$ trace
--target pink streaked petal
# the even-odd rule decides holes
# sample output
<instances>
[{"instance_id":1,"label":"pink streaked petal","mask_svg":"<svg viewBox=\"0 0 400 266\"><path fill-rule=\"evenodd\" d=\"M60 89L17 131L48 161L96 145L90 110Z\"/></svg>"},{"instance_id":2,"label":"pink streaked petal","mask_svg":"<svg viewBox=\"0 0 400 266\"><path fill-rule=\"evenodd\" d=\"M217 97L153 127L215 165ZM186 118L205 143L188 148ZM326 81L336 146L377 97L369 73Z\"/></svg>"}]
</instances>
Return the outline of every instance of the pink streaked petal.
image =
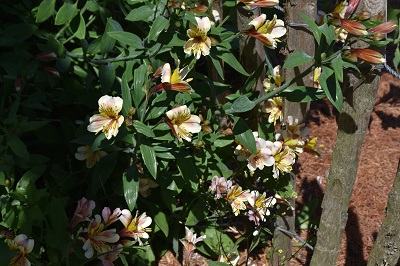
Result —
<instances>
[{"instance_id":1,"label":"pink streaked petal","mask_svg":"<svg viewBox=\"0 0 400 266\"><path fill-rule=\"evenodd\" d=\"M130 223L132 219L132 215L130 211L127 209L125 209L121 211L121 215L120 215L119 219L123 224L127 228Z\"/></svg>"},{"instance_id":2,"label":"pink streaked petal","mask_svg":"<svg viewBox=\"0 0 400 266\"><path fill-rule=\"evenodd\" d=\"M201 128L200 124L193 122L185 122L180 126L183 127L188 131L191 133L197 133L201 131L202 127Z\"/></svg>"},{"instance_id":3,"label":"pink streaked petal","mask_svg":"<svg viewBox=\"0 0 400 266\"><path fill-rule=\"evenodd\" d=\"M92 258L94 254L94 250L92 245L90 239L86 240L86 241L82 247L85 252L85 257L88 258Z\"/></svg>"},{"instance_id":4,"label":"pink streaked petal","mask_svg":"<svg viewBox=\"0 0 400 266\"><path fill-rule=\"evenodd\" d=\"M195 17L197 22L197 26L199 30L200 29L205 33L206 33L210 30L211 26L211 23L208 17L198 18L200 17Z\"/></svg>"},{"instance_id":5,"label":"pink streaked petal","mask_svg":"<svg viewBox=\"0 0 400 266\"><path fill-rule=\"evenodd\" d=\"M122 98L118 97L114 97L106 95L103 95L98 101L99 106L100 106L104 105L115 110L116 114L120 112L122 108L123 102ZM99 110L100 112L102 111L100 110Z\"/></svg>"},{"instance_id":6,"label":"pink streaked petal","mask_svg":"<svg viewBox=\"0 0 400 266\"><path fill-rule=\"evenodd\" d=\"M138 219L138 227L143 228L145 228L151 225L152 221L152 218L147 216L145 211L144 213L142 213Z\"/></svg>"},{"instance_id":7,"label":"pink streaked petal","mask_svg":"<svg viewBox=\"0 0 400 266\"><path fill-rule=\"evenodd\" d=\"M163 83L168 82L166 83L170 83L171 75L171 68L169 63L165 63L167 64L164 64L162 71L161 78L161 82Z\"/></svg>"},{"instance_id":8,"label":"pink streaked petal","mask_svg":"<svg viewBox=\"0 0 400 266\"><path fill-rule=\"evenodd\" d=\"M262 26L265 22L266 20L266 16L265 14L261 14L261 15L252 20L249 24L250 25L254 26L254 27L256 30Z\"/></svg>"},{"instance_id":9,"label":"pink streaked petal","mask_svg":"<svg viewBox=\"0 0 400 266\"><path fill-rule=\"evenodd\" d=\"M187 109L187 106L185 105L181 106L179 106L172 109L166 112L167 117L171 120L176 119L178 117L179 113L180 113Z\"/></svg>"},{"instance_id":10,"label":"pink streaked petal","mask_svg":"<svg viewBox=\"0 0 400 266\"><path fill-rule=\"evenodd\" d=\"M272 38L279 38L285 35L286 33L286 29L283 25L281 26L275 26L272 30L270 34L274 37ZM278 19L277 22L279 21Z\"/></svg>"},{"instance_id":11,"label":"pink streaked petal","mask_svg":"<svg viewBox=\"0 0 400 266\"><path fill-rule=\"evenodd\" d=\"M120 237L116 232L116 231L115 227L114 229L111 229L103 231L97 235L93 237L95 239L99 241L107 242L110 243L114 243L118 241Z\"/></svg>"},{"instance_id":12,"label":"pink streaked petal","mask_svg":"<svg viewBox=\"0 0 400 266\"><path fill-rule=\"evenodd\" d=\"M256 38L269 48L274 49L277 47L277 42L276 42L271 34L258 34L254 36L252 36Z\"/></svg>"},{"instance_id":13,"label":"pink streaked petal","mask_svg":"<svg viewBox=\"0 0 400 266\"><path fill-rule=\"evenodd\" d=\"M192 38L188 40L184 46L184 51L185 53L190 55L192 51L192 48L195 42L194 39L192 39Z\"/></svg>"}]
</instances>

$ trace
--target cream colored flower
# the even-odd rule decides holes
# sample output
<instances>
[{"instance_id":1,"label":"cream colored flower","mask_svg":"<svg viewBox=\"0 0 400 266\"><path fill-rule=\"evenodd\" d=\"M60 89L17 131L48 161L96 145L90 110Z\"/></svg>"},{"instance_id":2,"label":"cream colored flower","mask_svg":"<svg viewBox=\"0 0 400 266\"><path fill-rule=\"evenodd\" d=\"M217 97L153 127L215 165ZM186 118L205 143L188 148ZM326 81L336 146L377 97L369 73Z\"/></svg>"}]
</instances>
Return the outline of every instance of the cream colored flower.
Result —
<instances>
[{"instance_id":1,"label":"cream colored flower","mask_svg":"<svg viewBox=\"0 0 400 266\"><path fill-rule=\"evenodd\" d=\"M187 30L187 34L190 39L186 43L184 47L184 52L189 55L193 52L196 59L200 58L201 54L205 56L209 54L211 45L212 43L211 39L207 35L207 34L211 27L211 23L208 17L198 18L200 17L195 17L197 22L197 26L190 23L190 29Z\"/></svg>"},{"instance_id":2,"label":"cream colored flower","mask_svg":"<svg viewBox=\"0 0 400 266\"><path fill-rule=\"evenodd\" d=\"M268 122L270 123L274 123L275 126L277 121L281 121L283 118L283 101L282 97L274 97L267 100L266 106L262 107L264 112L269 114L268 118Z\"/></svg>"},{"instance_id":3,"label":"cream colored flower","mask_svg":"<svg viewBox=\"0 0 400 266\"><path fill-rule=\"evenodd\" d=\"M152 218L147 216L145 212L143 213L138 217L137 216L137 212L135 218L132 219L132 215L130 211L126 209L125 209L121 211L121 215L119 218L125 227L118 233L122 237L128 237L136 239L139 243L139 245L143 245L141 239L148 239L149 237L148 233L146 232L151 232L151 228L146 228L150 226L152 222Z\"/></svg>"},{"instance_id":4,"label":"cream colored flower","mask_svg":"<svg viewBox=\"0 0 400 266\"><path fill-rule=\"evenodd\" d=\"M93 115L90 119L90 123L88 127L87 126L88 131L97 133L101 131L105 133L107 139L111 139L112 136L116 136L118 133L118 129L124 121L124 117L118 113L122 110L123 101L121 97L113 97L106 95L100 98L98 102L99 106L99 110L100 114Z\"/></svg>"},{"instance_id":5,"label":"cream colored flower","mask_svg":"<svg viewBox=\"0 0 400 266\"><path fill-rule=\"evenodd\" d=\"M180 142L184 139L190 142L191 140L192 133L197 133L201 131L200 118L196 115L191 115L189 108L185 105L174 108L166 113L168 118L166 122Z\"/></svg>"},{"instance_id":6,"label":"cream colored flower","mask_svg":"<svg viewBox=\"0 0 400 266\"><path fill-rule=\"evenodd\" d=\"M33 250L34 244L34 239L29 239L25 234L21 234L16 236L14 237L16 238L7 241L10 249L15 250L15 249L19 250L19 251L16 256L12 258L9 264L11 266L30 266L31 264L29 260L24 256L29 253Z\"/></svg>"},{"instance_id":7,"label":"cream colored flower","mask_svg":"<svg viewBox=\"0 0 400 266\"><path fill-rule=\"evenodd\" d=\"M229 203L231 204L232 210L235 216L237 216L240 212L240 210L245 210L246 208L246 204L244 203L248 200L249 194L249 190L242 191L242 187L238 185L234 185L228 190L226 198Z\"/></svg>"},{"instance_id":8,"label":"cream colored flower","mask_svg":"<svg viewBox=\"0 0 400 266\"><path fill-rule=\"evenodd\" d=\"M78 160L86 160L86 164L87 168L91 168L102 158L108 154L104 151L99 150L93 151L89 145L85 146L78 147L77 151L75 154L75 158Z\"/></svg>"},{"instance_id":9,"label":"cream colored flower","mask_svg":"<svg viewBox=\"0 0 400 266\"><path fill-rule=\"evenodd\" d=\"M151 195L151 190L149 189L153 188L158 187L158 184L152 180L148 178L140 178L139 181L139 191L140 195L146 198L147 197Z\"/></svg>"},{"instance_id":10,"label":"cream colored flower","mask_svg":"<svg viewBox=\"0 0 400 266\"><path fill-rule=\"evenodd\" d=\"M273 75L268 77L264 79L263 84L264 87L267 92L268 92L280 87L282 84L284 80L283 72L281 67L282 66L278 65L273 69ZM274 82L273 85L271 82L273 78ZM274 85L274 87L271 86Z\"/></svg>"},{"instance_id":11,"label":"cream colored flower","mask_svg":"<svg viewBox=\"0 0 400 266\"><path fill-rule=\"evenodd\" d=\"M248 158L248 165L249 170L254 171L258 168L258 169L263 170L265 166L272 166L274 163L274 159L272 155L272 151L266 146L267 142L263 139L260 138L256 139L256 143L257 153L255 154L251 154Z\"/></svg>"},{"instance_id":12,"label":"cream colored flower","mask_svg":"<svg viewBox=\"0 0 400 266\"><path fill-rule=\"evenodd\" d=\"M189 83L192 79L183 80L186 76L188 72L188 67L184 67L184 68L180 70L178 64L178 67L171 73L171 68L169 63L164 64L164 65L162 69L161 78L161 83L157 85L150 90L152 93L165 90L172 90L180 92L193 92L193 90Z\"/></svg>"},{"instance_id":13,"label":"cream colored flower","mask_svg":"<svg viewBox=\"0 0 400 266\"><path fill-rule=\"evenodd\" d=\"M184 246L183 255L184 253L184 265L189 265L190 263L190 259L193 252L196 248L196 244L199 242L203 241L206 237L206 235L201 236L199 237L195 234L187 227L185 225L185 238L179 239L180 241Z\"/></svg>"},{"instance_id":14,"label":"cream colored flower","mask_svg":"<svg viewBox=\"0 0 400 266\"><path fill-rule=\"evenodd\" d=\"M252 20L249 24L250 28L242 32L259 40L265 45L269 48L274 49L277 47L277 42L279 42L278 38L283 37L286 33L286 29L282 20L279 19L278 20L276 14L272 20L266 20L266 16L267 15L263 14L258 17Z\"/></svg>"}]
</instances>

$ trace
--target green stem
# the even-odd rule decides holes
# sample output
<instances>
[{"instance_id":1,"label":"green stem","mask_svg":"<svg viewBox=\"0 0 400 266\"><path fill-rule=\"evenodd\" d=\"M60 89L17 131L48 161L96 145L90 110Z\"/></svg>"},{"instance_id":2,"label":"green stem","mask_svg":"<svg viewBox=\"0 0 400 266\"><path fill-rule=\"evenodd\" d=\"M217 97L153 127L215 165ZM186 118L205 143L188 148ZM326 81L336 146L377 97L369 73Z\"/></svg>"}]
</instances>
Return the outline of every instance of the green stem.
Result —
<instances>
[{"instance_id":1,"label":"green stem","mask_svg":"<svg viewBox=\"0 0 400 266\"><path fill-rule=\"evenodd\" d=\"M287 82L280 87L266 94L254 101L254 104L257 105L278 94L283 91L287 88L293 84L297 81L303 78L314 70L314 65L311 66L298 76ZM224 112L227 114L231 114L235 113L234 110L230 109L229 109Z\"/></svg>"},{"instance_id":2,"label":"green stem","mask_svg":"<svg viewBox=\"0 0 400 266\"><path fill-rule=\"evenodd\" d=\"M73 58L82 59L84 59L90 63L97 64L103 64L116 62L127 61L134 59L141 58L145 58L144 56L138 55L129 56L123 57L112 58L106 59L93 59L85 57L82 55L75 54L67 51L67 55Z\"/></svg>"}]
</instances>

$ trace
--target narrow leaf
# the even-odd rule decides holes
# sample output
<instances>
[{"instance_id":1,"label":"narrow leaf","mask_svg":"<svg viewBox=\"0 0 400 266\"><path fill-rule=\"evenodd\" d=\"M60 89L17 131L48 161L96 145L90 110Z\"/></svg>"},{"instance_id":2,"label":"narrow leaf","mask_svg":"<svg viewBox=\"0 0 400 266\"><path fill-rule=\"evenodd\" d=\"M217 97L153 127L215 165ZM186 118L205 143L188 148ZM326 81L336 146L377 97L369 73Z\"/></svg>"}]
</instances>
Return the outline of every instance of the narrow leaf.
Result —
<instances>
[{"instance_id":1,"label":"narrow leaf","mask_svg":"<svg viewBox=\"0 0 400 266\"><path fill-rule=\"evenodd\" d=\"M124 44L134 48L137 49L142 49L143 47L142 41L141 38L134 34L129 32L121 31L112 31L108 32L108 35L114 39Z\"/></svg>"},{"instance_id":2,"label":"narrow leaf","mask_svg":"<svg viewBox=\"0 0 400 266\"><path fill-rule=\"evenodd\" d=\"M124 195L126 201L129 209L131 211L135 208L139 190L139 173L137 168L135 164L132 164L123 174L122 179Z\"/></svg>"},{"instance_id":3,"label":"narrow leaf","mask_svg":"<svg viewBox=\"0 0 400 266\"><path fill-rule=\"evenodd\" d=\"M141 144L140 147L140 149L144 163L147 168L152 176L155 178L157 178L157 162L155 152L153 148L145 144Z\"/></svg>"},{"instance_id":4,"label":"narrow leaf","mask_svg":"<svg viewBox=\"0 0 400 266\"><path fill-rule=\"evenodd\" d=\"M56 15L55 21L55 25L62 25L67 23L71 21L75 16L78 12L77 5L77 3L73 4L71 3L65 2L58 11Z\"/></svg>"},{"instance_id":5,"label":"narrow leaf","mask_svg":"<svg viewBox=\"0 0 400 266\"><path fill-rule=\"evenodd\" d=\"M225 52L221 53L218 53L217 56L222 59L222 60L233 68L238 72L242 74L242 75L249 76L249 75L243 67L236 58L231 52Z\"/></svg>"},{"instance_id":6,"label":"narrow leaf","mask_svg":"<svg viewBox=\"0 0 400 266\"><path fill-rule=\"evenodd\" d=\"M128 114L128 113L132 107L132 99L129 86L126 78L126 74L124 73L122 77L121 84L121 89L123 102L123 106L122 111L125 116L129 115Z\"/></svg>"},{"instance_id":7,"label":"narrow leaf","mask_svg":"<svg viewBox=\"0 0 400 266\"><path fill-rule=\"evenodd\" d=\"M12 151L19 157L24 160L29 161L30 157L30 155L27 149L25 144L21 141L21 139L16 136L11 136L8 142L8 144Z\"/></svg>"},{"instance_id":8,"label":"narrow leaf","mask_svg":"<svg viewBox=\"0 0 400 266\"><path fill-rule=\"evenodd\" d=\"M75 33L75 37L81 40L84 39L85 39L86 30L86 26L85 21L81 13L80 15L80 19L78 28L76 32Z\"/></svg>"},{"instance_id":9,"label":"narrow leaf","mask_svg":"<svg viewBox=\"0 0 400 266\"><path fill-rule=\"evenodd\" d=\"M316 23L306 15L304 14L300 14L300 15L307 24L311 29L315 39L317 42L319 46L320 44L322 34Z\"/></svg>"},{"instance_id":10,"label":"narrow leaf","mask_svg":"<svg viewBox=\"0 0 400 266\"><path fill-rule=\"evenodd\" d=\"M255 107L255 103L253 101L249 100L247 96L243 95L242 95L234 101L231 107L232 110L236 113L242 113L251 110Z\"/></svg>"},{"instance_id":11,"label":"narrow leaf","mask_svg":"<svg viewBox=\"0 0 400 266\"><path fill-rule=\"evenodd\" d=\"M40 23L46 21L49 17L53 15L55 11L55 0L45 0L41 2L38 8L38 11L36 17L36 23Z\"/></svg>"},{"instance_id":12,"label":"narrow leaf","mask_svg":"<svg viewBox=\"0 0 400 266\"><path fill-rule=\"evenodd\" d=\"M297 51L289 55L283 66L283 68L293 68L304 64L309 62L313 60L313 57L301 51Z\"/></svg>"},{"instance_id":13,"label":"narrow leaf","mask_svg":"<svg viewBox=\"0 0 400 266\"><path fill-rule=\"evenodd\" d=\"M115 78L115 69L113 65L114 64L108 63L107 64L101 65L99 69L99 78L101 86L103 90L104 91L108 91L112 86L114 82Z\"/></svg>"},{"instance_id":14,"label":"narrow leaf","mask_svg":"<svg viewBox=\"0 0 400 266\"><path fill-rule=\"evenodd\" d=\"M323 66L322 67L322 71L320 76L318 80L321 86L328 98L335 107L340 113L341 110L343 101L343 97L340 85L338 81L337 81L333 70L327 67Z\"/></svg>"},{"instance_id":15,"label":"narrow leaf","mask_svg":"<svg viewBox=\"0 0 400 266\"><path fill-rule=\"evenodd\" d=\"M331 65L334 71L336 76L340 82L343 82L343 61L340 53L337 57L332 60Z\"/></svg>"},{"instance_id":16,"label":"narrow leaf","mask_svg":"<svg viewBox=\"0 0 400 266\"><path fill-rule=\"evenodd\" d=\"M148 21L149 17L155 12L148 6L145 5L138 8L133 9L125 18L126 20L131 21Z\"/></svg>"},{"instance_id":17,"label":"narrow leaf","mask_svg":"<svg viewBox=\"0 0 400 266\"><path fill-rule=\"evenodd\" d=\"M256 154L257 153L256 142L254 136L252 132L246 123L242 118L237 117L234 119L234 123L233 132L238 141L248 149L252 154Z\"/></svg>"},{"instance_id":18,"label":"narrow leaf","mask_svg":"<svg viewBox=\"0 0 400 266\"><path fill-rule=\"evenodd\" d=\"M153 23L150 30L148 37L149 41L156 41L160 33L166 28L170 21L163 16L158 16Z\"/></svg>"},{"instance_id":19,"label":"narrow leaf","mask_svg":"<svg viewBox=\"0 0 400 266\"><path fill-rule=\"evenodd\" d=\"M137 120L136 119L133 123L133 125L138 132L148 137L155 137L155 135L152 129L148 126L141 122Z\"/></svg>"},{"instance_id":20,"label":"narrow leaf","mask_svg":"<svg viewBox=\"0 0 400 266\"><path fill-rule=\"evenodd\" d=\"M159 227L166 237L168 237L169 231L169 226L167 218L164 212L159 212L154 216L154 220L158 227Z\"/></svg>"}]
</instances>

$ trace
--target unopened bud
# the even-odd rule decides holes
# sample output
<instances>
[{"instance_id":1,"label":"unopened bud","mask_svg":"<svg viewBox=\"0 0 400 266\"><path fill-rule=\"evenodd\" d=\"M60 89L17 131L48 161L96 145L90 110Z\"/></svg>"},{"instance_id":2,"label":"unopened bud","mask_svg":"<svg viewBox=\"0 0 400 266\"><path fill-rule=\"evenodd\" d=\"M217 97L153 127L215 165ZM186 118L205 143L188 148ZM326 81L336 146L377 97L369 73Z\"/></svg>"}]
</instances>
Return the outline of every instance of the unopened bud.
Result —
<instances>
[{"instance_id":1,"label":"unopened bud","mask_svg":"<svg viewBox=\"0 0 400 266\"><path fill-rule=\"evenodd\" d=\"M362 21L370 19L371 16L369 12L368 11L364 11L360 13L357 18L358 18L358 20Z\"/></svg>"},{"instance_id":2,"label":"unopened bud","mask_svg":"<svg viewBox=\"0 0 400 266\"><path fill-rule=\"evenodd\" d=\"M59 73L55 68L51 67L41 67L43 68L39 69L48 75L54 77L60 77Z\"/></svg>"},{"instance_id":3,"label":"unopened bud","mask_svg":"<svg viewBox=\"0 0 400 266\"><path fill-rule=\"evenodd\" d=\"M203 13L207 12L208 9L207 6L203 5L199 5L194 8L190 9L190 12L193 13Z\"/></svg>"},{"instance_id":4,"label":"unopened bud","mask_svg":"<svg viewBox=\"0 0 400 266\"><path fill-rule=\"evenodd\" d=\"M57 57L55 53L53 52L42 52L38 54L37 53L34 57L33 55L33 60L43 62L49 62L54 61Z\"/></svg>"},{"instance_id":5,"label":"unopened bud","mask_svg":"<svg viewBox=\"0 0 400 266\"><path fill-rule=\"evenodd\" d=\"M128 112L128 116L132 116L136 113L136 109L133 107L132 106Z\"/></svg>"},{"instance_id":6,"label":"unopened bud","mask_svg":"<svg viewBox=\"0 0 400 266\"><path fill-rule=\"evenodd\" d=\"M10 187L11 185L11 181L8 179L5 180L5 185L6 187Z\"/></svg>"},{"instance_id":7,"label":"unopened bud","mask_svg":"<svg viewBox=\"0 0 400 266\"><path fill-rule=\"evenodd\" d=\"M22 88L23 84L23 82L21 78L17 78L15 81L15 89L18 93Z\"/></svg>"}]
</instances>

